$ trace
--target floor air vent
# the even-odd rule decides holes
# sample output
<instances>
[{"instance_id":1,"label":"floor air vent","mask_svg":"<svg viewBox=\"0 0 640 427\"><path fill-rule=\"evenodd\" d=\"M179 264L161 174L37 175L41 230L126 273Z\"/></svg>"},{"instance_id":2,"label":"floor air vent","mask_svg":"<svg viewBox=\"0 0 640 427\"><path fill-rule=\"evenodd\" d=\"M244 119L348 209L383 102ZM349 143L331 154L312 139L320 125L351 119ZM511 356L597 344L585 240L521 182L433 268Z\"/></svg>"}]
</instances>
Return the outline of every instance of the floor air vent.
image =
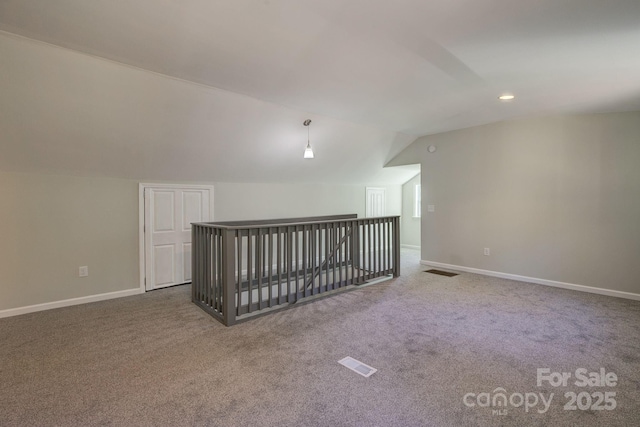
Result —
<instances>
[{"instance_id":1,"label":"floor air vent","mask_svg":"<svg viewBox=\"0 0 640 427\"><path fill-rule=\"evenodd\" d=\"M369 377L378 370L371 367L351 357L345 357L337 362L357 373L365 377Z\"/></svg>"},{"instance_id":2,"label":"floor air vent","mask_svg":"<svg viewBox=\"0 0 640 427\"><path fill-rule=\"evenodd\" d=\"M435 269L429 269L431 270L426 270L425 272L449 277L453 277L459 275L456 273L448 272Z\"/></svg>"}]
</instances>

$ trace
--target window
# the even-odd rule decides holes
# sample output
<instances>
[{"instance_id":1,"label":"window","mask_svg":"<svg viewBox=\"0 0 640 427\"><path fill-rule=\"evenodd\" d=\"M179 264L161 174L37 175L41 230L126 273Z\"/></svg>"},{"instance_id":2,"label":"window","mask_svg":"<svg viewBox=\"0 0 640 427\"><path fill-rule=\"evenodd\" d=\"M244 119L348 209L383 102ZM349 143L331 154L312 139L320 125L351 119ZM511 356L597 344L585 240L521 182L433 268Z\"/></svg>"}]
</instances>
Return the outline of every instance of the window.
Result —
<instances>
[{"instance_id":1,"label":"window","mask_svg":"<svg viewBox=\"0 0 640 427\"><path fill-rule=\"evenodd\" d=\"M417 218L421 217L421 184L417 184L415 185L414 194L414 217Z\"/></svg>"}]
</instances>

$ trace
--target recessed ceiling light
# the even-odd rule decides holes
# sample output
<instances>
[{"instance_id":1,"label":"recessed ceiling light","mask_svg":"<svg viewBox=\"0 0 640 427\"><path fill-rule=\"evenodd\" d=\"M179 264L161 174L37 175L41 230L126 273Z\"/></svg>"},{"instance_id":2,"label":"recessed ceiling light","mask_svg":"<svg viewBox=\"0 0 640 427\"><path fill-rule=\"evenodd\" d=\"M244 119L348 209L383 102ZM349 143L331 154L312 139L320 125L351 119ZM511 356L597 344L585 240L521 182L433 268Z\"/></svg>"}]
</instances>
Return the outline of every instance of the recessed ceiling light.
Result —
<instances>
[{"instance_id":1,"label":"recessed ceiling light","mask_svg":"<svg viewBox=\"0 0 640 427\"><path fill-rule=\"evenodd\" d=\"M516 97L514 95L510 94L504 94L498 97L498 99L502 101L507 101L512 100Z\"/></svg>"}]
</instances>

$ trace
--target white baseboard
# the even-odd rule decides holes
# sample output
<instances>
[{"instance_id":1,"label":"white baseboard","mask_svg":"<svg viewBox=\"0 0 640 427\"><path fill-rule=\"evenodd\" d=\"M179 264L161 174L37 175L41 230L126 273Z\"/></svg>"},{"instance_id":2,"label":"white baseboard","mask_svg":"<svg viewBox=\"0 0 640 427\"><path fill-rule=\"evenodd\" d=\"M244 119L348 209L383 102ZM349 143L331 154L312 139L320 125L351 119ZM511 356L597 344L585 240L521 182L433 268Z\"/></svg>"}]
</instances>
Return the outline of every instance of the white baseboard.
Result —
<instances>
[{"instance_id":1,"label":"white baseboard","mask_svg":"<svg viewBox=\"0 0 640 427\"><path fill-rule=\"evenodd\" d=\"M420 246L410 245L404 244L400 244L401 248L411 249L416 250L420 250L421 248Z\"/></svg>"},{"instance_id":2,"label":"white baseboard","mask_svg":"<svg viewBox=\"0 0 640 427\"><path fill-rule=\"evenodd\" d=\"M588 286L549 280L512 274L493 271L474 268L448 264L424 260L420 260L420 264L430 266L478 274L495 277L508 279L532 283L554 287L592 293L634 300L640 300L640 294L601 288L592 287Z\"/></svg>"},{"instance_id":3,"label":"white baseboard","mask_svg":"<svg viewBox=\"0 0 640 427\"><path fill-rule=\"evenodd\" d=\"M127 290L105 293L51 302L9 309L0 310L0 318L15 316L35 312L58 308L82 304L106 300L117 298L130 296L144 293L144 291L139 288L136 288Z\"/></svg>"}]
</instances>

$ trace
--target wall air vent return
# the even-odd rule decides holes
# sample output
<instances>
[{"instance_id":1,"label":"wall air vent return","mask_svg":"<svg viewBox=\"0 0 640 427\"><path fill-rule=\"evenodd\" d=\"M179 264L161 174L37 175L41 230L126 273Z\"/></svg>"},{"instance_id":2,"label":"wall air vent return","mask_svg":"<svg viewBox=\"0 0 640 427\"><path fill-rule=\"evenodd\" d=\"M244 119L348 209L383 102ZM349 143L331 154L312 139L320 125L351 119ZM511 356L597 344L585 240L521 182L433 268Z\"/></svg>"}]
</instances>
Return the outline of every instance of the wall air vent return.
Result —
<instances>
[{"instance_id":1,"label":"wall air vent return","mask_svg":"<svg viewBox=\"0 0 640 427\"><path fill-rule=\"evenodd\" d=\"M357 373L365 377L369 377L378 370L371 367L351 357L345 357L337 362Z\"/></svg>"}]
</instances>

